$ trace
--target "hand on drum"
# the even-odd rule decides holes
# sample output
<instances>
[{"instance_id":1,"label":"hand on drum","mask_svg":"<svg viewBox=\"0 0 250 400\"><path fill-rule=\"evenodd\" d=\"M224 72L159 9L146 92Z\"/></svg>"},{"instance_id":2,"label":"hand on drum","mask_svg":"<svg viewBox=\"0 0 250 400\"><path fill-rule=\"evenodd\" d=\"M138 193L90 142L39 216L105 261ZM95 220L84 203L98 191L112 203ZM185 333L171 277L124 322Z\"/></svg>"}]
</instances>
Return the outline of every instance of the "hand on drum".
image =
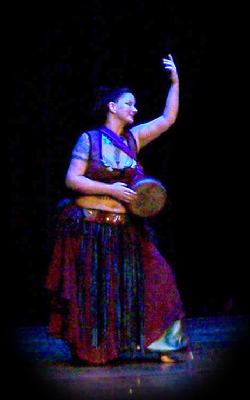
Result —
<instances>
[{"instance_id":1,"label":"hand on drum","mask_svg":"<svg viewBox=\"0 0 250 400\"><path fill-rule=\"evenodd\" d=\"M122 182L116 182L110 185L110 195L124 202L129 203L130 203L137 198L137 193L128 187L127 184L126 184Z\"/></svg>"}]
</instances>

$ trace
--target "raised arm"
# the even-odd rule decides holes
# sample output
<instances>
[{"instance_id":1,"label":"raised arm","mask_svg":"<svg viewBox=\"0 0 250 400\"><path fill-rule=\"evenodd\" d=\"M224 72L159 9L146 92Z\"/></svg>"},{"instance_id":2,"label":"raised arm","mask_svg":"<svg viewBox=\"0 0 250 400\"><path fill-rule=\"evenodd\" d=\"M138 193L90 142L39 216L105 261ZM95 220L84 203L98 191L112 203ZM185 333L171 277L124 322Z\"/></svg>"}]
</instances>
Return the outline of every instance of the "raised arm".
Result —
<instances>
[{"instance_id":1,"label":"raised arm","mask_svg":"<svg viewBox=\"0 0 250 400\"><path fill-rule=\"evenodd\" d=\"M179 105L179 80L177 70L175 64L171 55L169 53L168 58L163 59L164 68L170 71L171 86L168 92L165 107L161 116L149 122L134 126L131 130L137 142L137 145L139 150L150 142L158 137L164 132L169 129L171 125L173 125L176 119L178 113Z\"/></svg>"}]
</instances>

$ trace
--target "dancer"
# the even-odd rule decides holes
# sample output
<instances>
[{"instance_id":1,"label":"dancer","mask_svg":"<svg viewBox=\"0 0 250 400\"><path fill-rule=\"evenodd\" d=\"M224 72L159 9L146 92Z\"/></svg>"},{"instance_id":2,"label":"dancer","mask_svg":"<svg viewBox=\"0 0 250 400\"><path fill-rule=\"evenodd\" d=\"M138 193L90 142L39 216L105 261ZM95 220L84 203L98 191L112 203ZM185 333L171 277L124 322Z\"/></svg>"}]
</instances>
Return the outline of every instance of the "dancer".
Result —
<instances>
[{"instance_id":1,"label":"dancer","mask_svg":"<svg viewBox=\"0 0 250 400\"><path fill-rule=\"evenodd\" d=\"M143 357L147 352L158 352L161 362L170 362L193 359L184 324L185 313L172 270L157 248L152 238L151 231L144 219L130 212L130 205L137 199L137 193L130 186L137 176L143 176L143 169L137 160L137 155L140 150L169 129L176 120L179 104L179 78L173 58L170 55L162 60L164 68L169 71L170 86L167 96L163 114L152 121L131 127L137 112L135 96L129 88L101 89L95 107L96 118L100 124L94 129L81 134L72 152L72 156L66 176L66 185L72 193L72 198L60 211L57 223L54 250L45 286L52 292L49 326L49 333L58 338L62 338L67 341L75 358L94 365L100 365L119 358L125 353L132 358L139 355Z\"/></svg>"}]
</instances>

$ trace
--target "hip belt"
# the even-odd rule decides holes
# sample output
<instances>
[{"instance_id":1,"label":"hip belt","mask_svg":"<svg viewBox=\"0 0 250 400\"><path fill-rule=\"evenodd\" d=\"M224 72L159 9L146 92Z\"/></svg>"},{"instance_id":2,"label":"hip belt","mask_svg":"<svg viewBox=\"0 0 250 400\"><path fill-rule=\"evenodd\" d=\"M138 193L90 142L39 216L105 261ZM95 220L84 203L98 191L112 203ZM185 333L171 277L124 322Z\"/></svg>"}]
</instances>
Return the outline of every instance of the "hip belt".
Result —
<instances>
[{"instance_id":1,"label":"hip belt","mask_svg":"<svg viewBox=\"0 0 250 400\"><path fill-rule=\"evenodd\" d=\"M100 224L121 225L125 224L125 222L128 222L129 218L127 214L123 213L117 213L113 212L94 209L83 209L84 215L84 221L100 223Z\"/></svg>"}]
</instances>

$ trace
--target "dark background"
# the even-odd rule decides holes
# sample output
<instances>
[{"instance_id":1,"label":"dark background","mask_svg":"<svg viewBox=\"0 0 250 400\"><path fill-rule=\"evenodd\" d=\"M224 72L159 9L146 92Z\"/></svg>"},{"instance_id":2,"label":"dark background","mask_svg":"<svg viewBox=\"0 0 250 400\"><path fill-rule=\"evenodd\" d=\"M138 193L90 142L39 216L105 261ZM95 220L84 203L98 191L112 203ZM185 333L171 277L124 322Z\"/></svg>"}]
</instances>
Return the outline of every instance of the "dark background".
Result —
<instances>
[{"instance_id":1,"label":"dark background","mask_svg":"<svg viewBox=\"0 0 250 400\"><path fill-rule=\"evenodd\" d=\"M145 2L141 1L103 2L93 0L72 2L64 5L56 2L17 5L8 11L6 35L8 40L7 52L9 78L9 127L7 148L10 189L8 223L10 236L7 259L3 265L9 275L7 303L11 302L19 324L48 323L48 297L44 285L52 248L53 217L58 200L64 196L64 178L71 150L81 132L90 127L93 122L90 114L93 101L93 90L97 84L128 86L135 90L139 112L136 123L143 122L159 116L163 109L169 84L167 74L161 64L161 59L171 52L178 67L181 87L180 110L177 122L170 130L141 152L140 158L149 174L159 179L168 187L169 204L162 213L151 221L159 239L159 247L175 271L179 288L189 316L228 314L241 314L249 311L246 300L245 264L241 259L241 250L235 249L239 234L234 225L241 211L236 203L240 179L235 168L238 142L235 137L235 117L237 90L237 63L235 56L236 41L232 21L235 10L218 10L218 5L208 2L200 5L181 2ZM8 313L11 322L14 314Z\"/></svg>"}]
</instances>

